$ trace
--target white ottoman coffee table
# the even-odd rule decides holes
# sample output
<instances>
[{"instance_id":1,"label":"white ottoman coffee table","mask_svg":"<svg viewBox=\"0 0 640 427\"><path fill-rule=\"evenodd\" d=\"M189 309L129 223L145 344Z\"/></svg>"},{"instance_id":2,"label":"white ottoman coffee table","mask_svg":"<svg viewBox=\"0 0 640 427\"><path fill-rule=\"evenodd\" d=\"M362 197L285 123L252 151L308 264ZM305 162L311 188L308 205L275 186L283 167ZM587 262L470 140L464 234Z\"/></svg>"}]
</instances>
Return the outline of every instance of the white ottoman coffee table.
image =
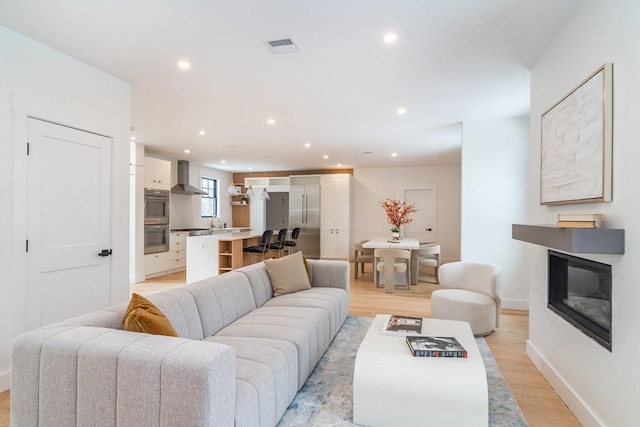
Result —
<instances>
[{"instance_id":1,"label":"white ottoman coffee table","mask_svg":"<svg viewBox=\"0 0 640 427\"><path fill-rule=\"evenodd\" d=\"M468 323L464 322L435 319L423 319L422 335L454 336L468 352L468 358L440 358L412 356L403 336L382 335L382 327L390 315L377 315L358 350L355 363L353 389L353 423L369 426L386 426L393 427L426 426L468 427L488 425L488 390L484 363Z\"/></svg>"}]
</instances>

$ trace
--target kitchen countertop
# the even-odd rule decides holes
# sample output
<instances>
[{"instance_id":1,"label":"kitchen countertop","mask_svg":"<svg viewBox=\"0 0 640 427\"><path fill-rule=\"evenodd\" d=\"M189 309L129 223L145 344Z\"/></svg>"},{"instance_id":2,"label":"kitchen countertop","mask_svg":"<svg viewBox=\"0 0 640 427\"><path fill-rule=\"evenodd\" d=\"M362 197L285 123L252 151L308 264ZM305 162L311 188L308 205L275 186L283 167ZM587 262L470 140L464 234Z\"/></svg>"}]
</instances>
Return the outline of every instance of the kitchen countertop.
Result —
<instances>
[{"instance_id":1,"label":"kitchen countertop","mask_svg":"<svg viewBox=\"0 0 640 427\"><path fill-rule=\"evenodd\" d=\"M206 235L227 233L238 232L243 232L250 231L250 227L228 227L226 228L216 228L212 229L204 228L192 228L172 229L169 231L174 232L189 232L191 237L198 236Z\"/></svg>"},{"instance_id":2,"label":"kitchen countertop","mask_svg":"<svg viewBox=\"0 0 640 427\"><path fill-rule=\"evenodd\" d=\"M251 238L261 238L263 234L250 233L252 232L248 231L246 232L240 232L232 233L234 234L228 236L220 237L219 240L224 241L228 241L241 240Z\"/></svg>"}]
</instances>

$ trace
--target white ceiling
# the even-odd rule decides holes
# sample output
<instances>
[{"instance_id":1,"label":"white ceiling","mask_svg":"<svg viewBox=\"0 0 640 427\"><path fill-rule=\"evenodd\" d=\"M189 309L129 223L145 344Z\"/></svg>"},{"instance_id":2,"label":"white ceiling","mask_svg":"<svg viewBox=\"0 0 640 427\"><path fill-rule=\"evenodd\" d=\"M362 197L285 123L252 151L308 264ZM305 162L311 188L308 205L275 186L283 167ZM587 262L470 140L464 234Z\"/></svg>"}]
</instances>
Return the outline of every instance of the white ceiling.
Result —
<instances>
[{"instance_id":1,"label":"white ceiling","mask_svg":"<svg viewBox=\"0 0 640 427\"><path fill-rule=\"evenodd\" d=\"M342 1L27 1L1 0L0 24L63 52L131 84L133 135L153 152L236 172L331 168L339 163L345 168L460 164L462 122L525 115L529 108L529 71L580 2L576 0ZM289 35L300 45L300 52L274 56L262 41ZM399 40L391 46L381 40L387 31L396 31ZM177 69L180 59L192 63L189 71ZM407 108L404 116L395 114L398 107ZM265 122L271 117L277 121L273 127Z\"/></svg>"}]
</instances>

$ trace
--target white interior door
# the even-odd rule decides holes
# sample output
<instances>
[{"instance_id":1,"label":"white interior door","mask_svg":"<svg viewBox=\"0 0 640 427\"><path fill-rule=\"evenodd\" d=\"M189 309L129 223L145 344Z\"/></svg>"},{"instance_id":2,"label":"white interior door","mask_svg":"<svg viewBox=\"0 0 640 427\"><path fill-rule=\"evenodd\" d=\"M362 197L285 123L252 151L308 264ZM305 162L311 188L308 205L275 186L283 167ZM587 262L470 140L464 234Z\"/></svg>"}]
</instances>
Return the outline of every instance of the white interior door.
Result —
<instances>
[{"instance_id":1,"label":"white interior door","mask_svg":"<svg viewBox=\"0 0 640 427\"><path fill-rule=\"evenodd\" d=\"M437 242L436 213L436 191L435 186L432 188L412 190L404 190L404 200L411 203L415 203L417 211L413 216L413 222L404 226L404 236L416 238L422 243Z\"/></svg>"},{"instance_id":2,"label":"white interior door","mask_svg":"<svg viewBox=\"0 0 640 427\"><path fill-rule=\"evenodd\" d=\"M68 318L109 305L109 256L98 256L103 249L110 249L110 196L111 140L106 137L31 118L28 124L28 137L29 147L27 181L27 301L27 328L30 329Z\"/></svg>"}]
</instances>

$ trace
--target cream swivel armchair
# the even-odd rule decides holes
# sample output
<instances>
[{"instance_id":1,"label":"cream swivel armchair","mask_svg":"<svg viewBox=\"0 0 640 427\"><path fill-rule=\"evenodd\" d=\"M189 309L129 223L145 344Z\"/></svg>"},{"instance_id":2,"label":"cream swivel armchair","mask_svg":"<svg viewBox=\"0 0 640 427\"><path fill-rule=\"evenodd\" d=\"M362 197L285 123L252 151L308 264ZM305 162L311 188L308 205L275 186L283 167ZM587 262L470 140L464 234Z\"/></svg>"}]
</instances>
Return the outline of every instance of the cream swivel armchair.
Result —
<instances>
[{"instance_id":1,"label":"cream swivel armchair","mask_svg":"<svg viewBox=\"0 0 640 427\"><path fill-rule=\"evenodd\" d=\"M474 335L488 335L499 326L499 317L501 304L499 275L502 270L500 266L488 263L472 262L454 262L443 264L439 269L439 281L443 288L432 292L431 299L431 309L432 317L441 319L465 321L469 323Z\"/></svg>"},{"instance_id":2,"label":"cream swivel armchair","mask_svg":"<svg viewBox=\"0 0 640 427\"><path fill-rule=\"evenodd\" d=\"M440 245L434 244L421 244L419 249L412 251L411 270L412 285L417 285L420 275L420 267L429 267L434 269L435 284L438 284L438 270L440 266Z\"/></svg>"},{"instance_id":3,"label":"cream swivel armchair","mask_svg":"<svg viewBox=\"0 0 640 427\"><path fill-rule=\"evenodd\" d=\"M359 272L364 273L365 264L369 263L373 265L373 261L374 249L368 248L363 248L363 243L366 243L366 240L354 244L354 276L357 280Z\"/></svg>"},{"instance_id":4,"label":"cream swivel armchair","mask_svg":"<svg viewBox=\"0 0 640 427\"><path fill-rule=\"evenodd\" d=\"M410 285L410 270L409 266L411 258L410 250L390 249L375 249L374 254L374 281L376 286L380 287L380 274L384 273L384 282L385 292L390 293L394 293L395 281L395 273L406 273L406 288L409 289Z\"/></svg>"}]
</instances>

